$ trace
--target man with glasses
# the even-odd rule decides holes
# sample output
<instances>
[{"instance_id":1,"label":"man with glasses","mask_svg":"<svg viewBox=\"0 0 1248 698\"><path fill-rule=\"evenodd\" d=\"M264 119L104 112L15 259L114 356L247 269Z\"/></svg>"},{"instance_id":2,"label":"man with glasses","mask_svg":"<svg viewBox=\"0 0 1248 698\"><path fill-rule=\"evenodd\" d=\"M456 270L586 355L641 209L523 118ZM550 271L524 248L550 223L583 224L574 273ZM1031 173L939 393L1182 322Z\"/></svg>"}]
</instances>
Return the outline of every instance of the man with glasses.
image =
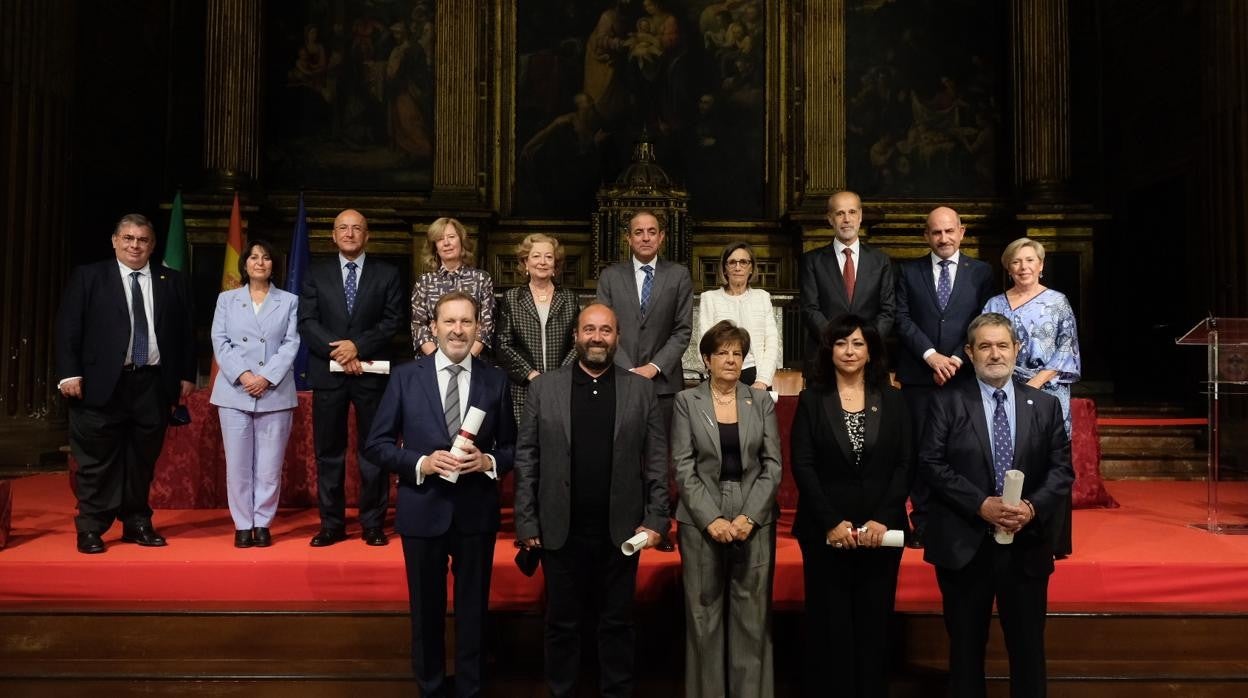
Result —
<instances>
[{"instance_id":1,"label":"man with glasses","mask_svg":"<svg viewBox=\"0 0 1248 698\"><path fill-rule=\"evenodd\" d=\"M115 258L76 268L69 279L56 320L56 371L59 392L68 400L70 448L78 464L75 485L78 513L75 519L78 552L92 554L105 552L102 536L117 519L123 523L122 541L149 547L165 546L167 541L153 527L148 497L156 459L160 454L171 405L194 391L196 375L193 318L188 281L179 272L166 268L153 269L149 261L155 245L154 227L144 215L128 214L119 221L111 238Z\"/></svg>"}]
</instances>

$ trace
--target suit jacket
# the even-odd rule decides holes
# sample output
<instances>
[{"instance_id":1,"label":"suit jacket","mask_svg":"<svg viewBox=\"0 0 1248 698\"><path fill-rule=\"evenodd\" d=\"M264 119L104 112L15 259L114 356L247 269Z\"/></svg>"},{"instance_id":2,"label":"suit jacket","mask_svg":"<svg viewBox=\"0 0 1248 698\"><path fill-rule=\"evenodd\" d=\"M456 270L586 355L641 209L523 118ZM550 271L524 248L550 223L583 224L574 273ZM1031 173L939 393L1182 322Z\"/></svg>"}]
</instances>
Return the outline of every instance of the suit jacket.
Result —
<instances>
[{"instance_id":1,"label":"suit jacket","mask_svg":"<svg viewBox=\"0 0 1248 698\"><path fill-rule=\"evenodd\" d=\"M55 353L57 380L81 375L83 392L82 405L98 407L107 403L119 380L129 344L132 325L118 262L115 258L75 268L65 289L57 316ZM180 381L196 382L196 368L192 301L186 277L174 270L152 265L153 323L160 355L161 386L165 400L171 404L180 398Z\"/></svg>"},{"instance_id":2,"label":"suit jacket","mask_svg":"<svg viewBox=\"0 0 1248 698\"><path fill-rule=\"evenodd\" d=\"M943 311L939 306L929 253L919 258L905 261L898 266L896 296L896 326L902 349L898 354L896 365L897 379L905 385L934 385L931 369L921 357L928 348L947 356L957 356L964 361L958 376L974 374L971 364L963 352L966 341L966 331L971 321L980 314L985 302L994 294L992 267L985 262L960 254L949 301Z\"/></svg>"},{"instance_id":3,"label":"suit jacket","mask_svg":"<svg viewBox=\"0 0 1248 698\"><path fill-rule=\"evenodd\" d=\"M817 354L821 333L828 324L839 316L850 313L860 315L869 322L874 322L882 337L887 337L893 325L895 309L895 290L894 273L888 255L861 242L855 281L855 289L852 304L846 296L841 266L833 244L829 245L804 253L801 258L800 289L802 316L807 328L806 357L811 361Z\"/></svg>"},{"instance_id":4,"label":"suit jacket","mask_svg":"<svg viewBox=\"0 0 1248 698\"><path fill-rule=\"evenodd\" d=\"M674 403L671 450L680 494L676 515L677 521L704 529L719 516L731 520L738 512L723 512L720 507L720 481L722 458L719 428L716 419L709 382L678 393ZM742 468L741 485L744 503L743 512L762 527L776 520L779 510L775 500L782 474L779 432L773 403L767 392L738 384L736 389Z\"/></svg>"},{"instance_id":5,"label":"suit jacket","mask_svg":"<svg viewBox=\"0 0 1248 698\"><path fill-rule=\"evenodd\" d=\"M881 391L868 388L865 407L866 417L864 445L860 464L856 464L837 391L808 388L800 394L791 434L792 471L800 495L793 530L794 537L807 544L824 544L828 531L845 520L859 526L873 520L892 529L906 530L906 504L913 468L913 450L911 444L911 423L905 403L897 389L887 386Z\"/></svg>"},{"instance_id":6,"label":"suit jacket","mask_svg":"<svg viewBox=\"0 0 1248 698\"><path fill-rule=\"evenodd\" d=\"M365 450L367 459L399 475L395 528L400 535L426 537L443 536L453 524L458 532L466 534L495 533L499 528L499 482L511 469L514 461L515 431L505 373L477 358L473 358L467 406L483 409L485 417L474 442L480 451L494 456L497 480L483 473L464 474L453 484L436 475L425 477L420 485L416 485L416 468L420 458L438 450L450 450L452 443L443 419L443 401L438 388L434 354L400 366L393 371L375 415Z\"/></svg>"},{"instance_id":7,"label":"suit jacket","mask_svg":"<svg viewBox=\"0 0 1248 698\"><path fill-rule=\"evenodd\" d=\"M688 270L680 264L661 259L657 260L648 312L642 316L638 289L631 256L628 261L615 264L603 270L598 283L597 296L615 311L619 325L616 364L628 369L653 363L659 367L661 373L654 381L658 395L674 395L684 388L682 357L689 345L692 333L692 283Z\"/></svg>"},{"instance_id":8,"label":"suit jacket","mask_svg":"<svg viewBox=\"0 0 1248 698\"><path fill-rule=\"evenodd\" d=\"M571 405L572 375L578 366L572 364L538 377L530 387L517 439L515 513L517 539L541 537L544 548L561 549L568 538L571 512L571 441ZM663 535L669 527L666 425L651 381L624 370L615 370L616 407L608 524L611 539L616 546L633 536L637 527L642 525Z\"/></svg>"},{"instance_id":9,"label":"suit jacket","mask_svg":"<svg viewBox=\"0 0 1248 698\"><path fill-rule=\"evenodd\" d=\"M403 325L405 311L404 298L397 269L374 257L367 257L358 279L355 306L352 313L348 316L341 268L336 253L332 258L317 260L309 269L298 304L298 327L300 335L309 352L307 383L313 389L331 389L340 387L347 378L345 373L331 373L329 369L330 342L346 339L355 342L361 360L391 360L393 337Z\"/></svg>"},{"instance_id":10,"label":"suit jacket","mask_svg":"<svg viewBox=\"0 0 1248 698\"><path fill-rule=\"evenodd\" d=\"M575 358L573 334L579 309L575 292L564 288L557 288L551 300L548 314L546 339L544 348L548 364L542 365L542 323L530 291L526 285L506 290L499 306L497 330L495 334L498 365L506 371L512 383L512 399L517 420L522 411L527 392L529 373L534 370L544 372L571 363Z\"/></svg>"},{"instance_id":11,"label":"suit jacket","mask_svg":"<svg viewBox=\"0 0 1248 698\"><path fill-rule=\"evenodd\" d=\"M995 477L986 418L978 381L970 380L950 390L937 391L931 401L918 452L918 469L931 490L923 559L937 566L957 570L968 564L988 535L991 526L977 515L982 502L994 492ZM1037 517L1014 536L1013 546L1025 549L1024 570L1033 576L1052 573L1054 544L1064 529L1064 508L1074 477L1071 462L1070 441L1065 432L1060 405L1055 397L1015 380L1015 435L1013 468L1024 472L1023 498L1031 501Z\"/></svg>"},{"instance_id":12,"label":"suit jacket","mask_svg":"<svg viewBox=\"0 0 1248 698\"><path fill-rule=\"evenodd\" d=\"M258 314L253 309L249 288L244 287L219 293L211 330L213 350L219 367L210 398L210 404L252 412L267 412L293 408L298 405L292 366L300 345L297 323L298 297L273 285ZM248 370L267 379L272 385L261 397L255 398L247 394L238 380Z\"/></svg>"}]
</instances>

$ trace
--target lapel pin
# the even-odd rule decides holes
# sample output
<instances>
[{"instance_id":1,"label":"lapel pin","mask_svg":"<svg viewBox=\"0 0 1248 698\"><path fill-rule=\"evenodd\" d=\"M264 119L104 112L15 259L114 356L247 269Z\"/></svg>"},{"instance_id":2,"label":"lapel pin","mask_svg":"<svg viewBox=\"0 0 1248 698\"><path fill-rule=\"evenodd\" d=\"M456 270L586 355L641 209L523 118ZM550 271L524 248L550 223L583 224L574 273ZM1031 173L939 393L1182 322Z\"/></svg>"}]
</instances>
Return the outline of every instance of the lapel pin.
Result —
<instances>
[{"instance_id":1,"label":"lapel pin","mask_svg":"<svg viewBox=\"0 0 1248 698\"><path fill-rule=\"evenodd\" d=\"M1034 404L1033 400L1029 399L1026 401L1028 405L1032 405Z\"/></svg>"},{"instance_id":2,"label":"lapel pin","mask_svg":"<svg viewBox=\"0 0 1248 698\"><path fill-rule=\"evenodd\" d=\"M748 399L745 401L747 405L752 405L752 399Z\"/></svg>"},{"instance_id":3,"label":"lapel pin","mask_svg":"<svg viewBox=\"0 0 1248 698\"><path fill-rule=\"evenodd\" d=\"M166 275L162 274L158 277L162 280L164 280L166 279Z\"/></svg>"},{"instance_id":4,"label":"lapel pin","mask_svg":"<svg viewBox=\"0 0 1248 698\"><path fill-rule=\"evenodd\" d=\"M876 406L872 406L871 409L872 412L878 412L878 408Z\"/></svg>"}]
</instances>

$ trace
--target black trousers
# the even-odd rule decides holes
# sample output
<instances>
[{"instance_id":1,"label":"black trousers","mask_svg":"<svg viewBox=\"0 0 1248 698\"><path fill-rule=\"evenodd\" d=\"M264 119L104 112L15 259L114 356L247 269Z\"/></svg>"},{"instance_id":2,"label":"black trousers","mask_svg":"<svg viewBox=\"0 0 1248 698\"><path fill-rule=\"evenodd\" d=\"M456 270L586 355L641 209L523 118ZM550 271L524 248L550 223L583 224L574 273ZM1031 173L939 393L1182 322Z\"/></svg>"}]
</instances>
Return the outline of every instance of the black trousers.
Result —
<instances>
[{"instance_id":1,"label":"black trousers","mask_svg":"<svg viewBox=\"0 0 1248 698\"><path fill-rule=\"evenodd\" d=\"M450 570L454 577L455 658L455 696L480 696L484 679L485 655L483 645L487 629L488 599L496 533L462 534L452 529L444 535L430 538L403 536L402 541L408 583L411 620L412 667L423 696L432 697L450 695L445 676L445 627L447 604L447 562L450 557Z\"/></svg>"},{"instance_id":2,"label":"black trousers","mask_svg":"<svg viewBox=\"0 0 1248 698\"><path fill-rule=\"evenodd\" d=\"M544 549L542 561L546 583L547 601L545 636L546 676L551 696L558 698L575 695L580 664L581 628L591 614L597 618L597 643L600 673L600 696L633 696L635 638L633 617L634 597L638 558L623 555L604 532L598 535L572 533L563 547L557 550Z\"/></svg>"},{"instance_id":3,"label":"black trousers","mask_svg":"<svg viewBox=\"0 0 1248 698\"><path fill-rule=\"evenodd\" d=\"M812 697L834 695L858 698L885 698L888 694L887 670L889 630L892 620L902 548L838 550L821 542L803 541L800 545L803 557L806 605L804 663L804 695ZM837 686L831 694L829 686Z\"/></svg>"},{"instance_id":4,"label":"black trousers","mask_svg":"<svg viewBox=\"0 0 1248 698\"><path fill-rule=\"evenodd\" d=\"M957 571L936 567L937 580L942 594L943 613L950 642L950 694L956 698L982 698L986 696L984 662L994 599L996 603L1007 649L1010 671L1010 694L1012 698L1040 698L1046 694L1046 677L1044 635L1049 575L1031 576L1024 571L1024 549L1014 545L999 545L988 537L967 566Z\"/></svg>"},{"instance_id":5,"label":"black trousers","mask_svg":"<svg viewBox=\"0 0 1248 698\"><path fill-rule=\"evenodd\" d=\"M169 414L169 403L161 386L161 375L158 367L153 366L131 372L123 372L107 404L101 407L86 406L72 399L69 409L69 431L71 450L79 465L74 484L79 509L74 523L78 532L105 533L116 519L128 526L150 522L152 511L149 504L149 491L156 461L161 451Z\"/></svg>"},{"instance_id":6,"label":"black trousers","mask_svg":"<svg viewBox=\"0 0 1248 698\"><path fill-rule=\"evenodd\" d=\"M355 408L358 441L357 455L360 473L359 520L363 528L382 528L388 504L389 479L384 471L365 457L363 452L375 413L386 385L385 377L366 374L346 378L342 386L335 389L318 389L313 392L314 449L317 462L318 500L322 528L345 530L345 454L348 443L348 417L350 406Z\"/></svg>"}]
</instances>

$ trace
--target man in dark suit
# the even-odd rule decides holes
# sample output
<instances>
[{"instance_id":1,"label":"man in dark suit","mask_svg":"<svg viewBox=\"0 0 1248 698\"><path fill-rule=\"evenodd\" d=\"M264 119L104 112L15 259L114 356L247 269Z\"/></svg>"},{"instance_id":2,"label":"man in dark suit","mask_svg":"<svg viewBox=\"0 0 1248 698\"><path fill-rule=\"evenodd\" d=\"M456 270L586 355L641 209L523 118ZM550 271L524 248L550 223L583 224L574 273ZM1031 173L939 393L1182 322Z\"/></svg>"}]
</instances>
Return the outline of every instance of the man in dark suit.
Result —
<instances>
[{"instance_id":1,"label":"man in dark suit","mask_svg":"<svg viewBox=\"0 0 1248 698\"><path fill-rule=\"evenodd\" d=\"M79 514L75 517L78 552L89 554L105 552L102 536L116 519L123 523L122 540L144 546L165 546L167 541L153 528L148 496L155 463L160 453L171 405L193 392L196 378L193 318L188 282L179 272L165 268L154 270L148 262L156 244L153 226L145 216L131 213L120 220L111 236L115 257L75 269L65 290L57 318L56 366L59 392L68 399L71 450L78 464L75 486Z\"/></svg>"},{"instance_id":2,"label":"man in dark suit","mask_svg":"<svg viewBox=\"0 0 1248 698\"><path fill-rule=\"evenodd\" d=\"M965 230L957 213L949 207L937 207L927 217L924 236L931 252L898 265L896 295L896 328L901 345L896 364L896 373L913 422L913 434L920 434L931 397L936 391L972 376L973 372L960 356L967 328L993 294L993 273L989 264L959 253ZM911 490L911 522L914 528L911 546L920 548L926 522L926 485L917 477Z\"/></svg>"},{"instance_id":3,"label":"man in dark suit","mask_svg":"<svg viewBox=\"0 0 1248 698\"><path fill-rule=\"evenodd\" d=\"M310 268L301 293L298 316L301 339L309 351L307 382L313 390L313 426L318 478L318 492L321 526L309 544L319 548L345 540L345 454L348 438L347 422L349 406L355 406L359 451L360 488L359 514L364 542L381 547L389 542L383 529L390 485L384 472L364 455L364 444L388 377L363 371L367 362L390 359L392 339L404 322L405 297L396 268L377 259L366 260L367 220L356 210L342 211L334 221L333 240L339 252L334 258L317 262ZM342 372L330 371L330 360L341 366Z\"/></svg>"},{"instance_id":4,"label":"man in dark suit","mask_svg":"<svg viewBox=\"0 0 1248 698\"><path fill-rule=\"evenodd\" d=\"M1059 403L1053 396L1011 379L1019 345L1009 318L990 312L970 322L966 351L974 366L976 379L936 393L932 398L919 451L919 470L931 489L924 559L935 566L950 643L950 691L953 696L986 696L984 659L994 598L1007 644L1012 696L1044 696L1046 688L1044 637L1048 580L1054 569L1054 545L1064 526L1062 511L1073 481L1070 448ZM1020 470L1025 476L1020 504L1007 505L1002 497L1006 470ZM1013 534L1013 543L999 543L992 534L998 529Z\"/></svg>"},{"instance_id":5,"label":"man in dark suit","mask_svg":"<svg viewBox=\"0 0 1248 698\"><path fill-rule=\"evenodd\" d=\"M445 674L446 569L449 555L454 576L456 696L476 696L481 694L485 656L483 652L495 539L500 524L498 480L512 468L515 432L506 374L469 354L477 335L479 308L471 295L452 291L436 302L431 329L439 350L396 369L378 408L366 449L371 459L399 477L396 531L401 535L408 582L411 613L412 665L423 696L449 695ZM456 456L450 450L471 407L479 408L486 414L473 443Z\"/></svg>"},{"instance_id":6,"label":"man in dark suit","mask_svg":"<svg viewBox=\"0 0 1248 698\"><path fill-rule=\"evenodd\" d=\"M515 515L517 536L529 549L542 549L547 601L545 640L546 679L552 696L574 696L580 661L581 623L585 610L596 609L601 696L632 696L634 665L633 601L638 559L621 553L621 544L638 533L646 532L646 547L655 546L669 525L666 431L652 382L616 366L616 314L607 306L596 302L579 313L576 330L577 362L537 377L530 388L517 439Z\"/></svg>"},{"instance_id":7,"label":"man in dark suit","mask_svg":"<svg viewBox=\"0 0 1248 698\"><path fill-rule=\"evenodd\" d=\"M894 275L888 256L860 241L859 234L862 218L862 205L858 194L843 190L829 197L827 204L828 221L834 228L836 238L829 244L802 254L800 265L800 289L802 317L807 331L805 355L809 364L817 356L820 336L826 326L839 316L851 313L858 315L875 325L883 337L887 337L892 328L894 315Z\"/></svg>"},{"instance_id":8,"label":"man in dark suit","mask_svg":"<svg viewBox=\"0 0 1248 698\"><path fill-rule=\"evenodd\" d=\"M666 234L654 213L640 210L630 220L628 237L631 254L631 260L612 265L602 271L598 284L598 299L613 309L618 319L618 341L615 359L617 365L653 381L665 416L665 430L670 424L672 401L676 393L685 388L681 360L690 342L692 331L692 283L688 270L682 265L657 258Z\"/></svg>"}]
</instances>

